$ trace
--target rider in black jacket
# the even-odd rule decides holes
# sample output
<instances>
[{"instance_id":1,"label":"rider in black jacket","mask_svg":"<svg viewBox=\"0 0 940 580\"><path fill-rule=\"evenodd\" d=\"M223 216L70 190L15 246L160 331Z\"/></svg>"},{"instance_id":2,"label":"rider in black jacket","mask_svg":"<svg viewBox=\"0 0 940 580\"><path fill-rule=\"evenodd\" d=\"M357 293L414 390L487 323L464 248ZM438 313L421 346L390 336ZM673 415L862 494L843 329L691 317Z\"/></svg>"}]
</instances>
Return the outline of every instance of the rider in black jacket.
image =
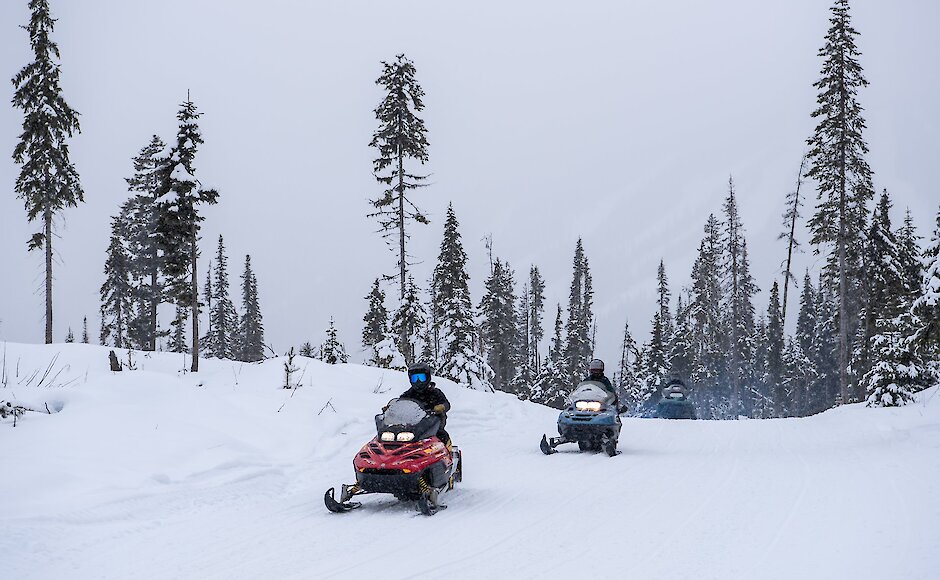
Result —
<instances>
[{"instance_id":1,"label":"rider in black jacket","mask_svg":"<svg viewBox=\"0 0 940 580\"><path fill-rule=\"evenodd\" d=\"M427 412L440 415L441 422L437 437L450 448L451 444L450 435L445 431L446 419L446 414L451 408L450 404L443 392L435 386L435 383L431 381L431 371L429 365L422 363L416 363L408 367L408 374L411 387L399 396L402 398L406 398L418 401Z\"/></svg>"},{"instance_id":2,"label":"rider in black jacket","mask_svg":"<svg viewBox=\"0 0 940 580\"><path fill-rule=\"evenodd\" d=\"M595 381L601 383L605 388L609 392L614 396L615 406L619 403L619 399L615 390L610 380L605 376L604 371L605 366L602 360L598 359L593 359L589 365L589 374L583 381Z\"/></svg>"}]
</instances>

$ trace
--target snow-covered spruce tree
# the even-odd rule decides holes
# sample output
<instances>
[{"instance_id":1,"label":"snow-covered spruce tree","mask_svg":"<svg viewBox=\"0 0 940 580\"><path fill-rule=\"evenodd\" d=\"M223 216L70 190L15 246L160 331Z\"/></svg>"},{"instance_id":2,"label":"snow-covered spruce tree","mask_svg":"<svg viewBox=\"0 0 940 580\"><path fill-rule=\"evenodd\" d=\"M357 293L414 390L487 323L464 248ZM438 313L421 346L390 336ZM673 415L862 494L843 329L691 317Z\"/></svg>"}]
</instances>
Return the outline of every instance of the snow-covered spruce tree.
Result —
<instances>
[{"instance_id":1,"label":"snow-covered spruce tree","mask_svg":"<svg viewBox=\"0 0 940 580\"><path fill-rule=\"evenodd\" d=\"M317 358L314 347L312 345L309 341L305 341L301 346L298 352L299 356L310 358Z\"/></svg>"},{"instance_id":2,"label":"snow-covered spruce tree","mask_svg":"<svg viewBox=\"0 0 940 580\"><path fill-rule=\"evenodd\" d=\"M903 287L907 297L906 302L913 303L920 293L924 265L921 260L920 237L917 233L910 210L906 209L905 217L901 226L895 234L898 252L898 261L902 271L903 279Z\"/></svg>"},{"instance_id":3,"label":"snow-covered spruce tree","mask_svg":"<svg viewBox=\"0 0 940 580\"><path fill-rule=\"evenodd\" d=\"M867 238L864 259L865 275L862 279L862 302L863 311L859 314L860 323L857 333L857 339L853 352L853 376L865 376L874 363L873 354L873 337L882 331L883 322L894 318L904 311L910 309L910 295L904 284L905 273L900 261L898 244L891 226L890 213L891 204L887 190L884 190L872 218Z\"/></svg>"},{"instance_id":4,"label":"snow-covered spruce tree","mask_svg":"<svg viewBox=\"0 0 940 580\"><path fill-rule=\"evenodd\" d=\"M813 84L818 89L817 106L811 116L819 121L812 137L808 139L810 168L806 175L817 182L819 201L815 213L808 222L813 244L830 246L831 251L827 265L827 281L833 288L837 306L839 391L843 403L853 400L850 382L850 342L855 336L858 325L859 291L868 203L874 195L870 168L865 158L868 148L862 134L866 126L857 97L858 89L869 84L863 75L855 40L859 33L852 27L848 0L836 0L831 9L830 27L823 46L818 53L823 60L820 79Z\"/></svg>"},{"instance_id":5,"label":"snow-covered spruce tree","mask_svg":"<svg viewBox=\"0 0 940 580\"><path fill-rule=\"evenodd\" d=\"M171 327L169 335L168 351L178 353L184 353L191 352L186 340L186 322L188 318L188 312L185 307L177 305L175 311L174 319L171 323Z\"/></svg>"},{"instance_id":6,"label":"snow-covered spruce tree","mask_svg":"<svg viewBox=\"0 0 940 580\"><path fill-rule=\"evenodd\" d=\"M681 294L677 299L677 303L675 319L675 328L669 343L669 373L679 375L689 387L694 387L689 380L693 373L695 360L692 339L692 322L690 312L691 306L684 305Z\"/></svg>"},{"instance_id":7,"label":"snow-covered spruce tree","mask_svg":"<svg viewBox=\"0 0 940 580\"><path fill-rule=\"evenodd\" d=\"M773 415L777 417L783 417L792 415L792 405L787 393L784 378L785 373L784 360L785 338L778 283L774 281L770 295L767 314L766 335L766 352L765 373L762 381L772 390L773 408Z\"/></svg>"},{"instance_id":8,"label":"snow-covered spruce tree","mask_svg":"<svg viewBox=\"0 0 940 580\"><path fill-rule=\"evenodd\" d=\"M475 349L476 335L473 310L468 283L469 277L466 271L467 256L464 250L459 231L459 226L452 204L448 204L445 221L443 238L433 280L434 288L432 310L441 342L440 367L437 374L477 389L491 391L492 370Z\"/></svg>"},{"instance_id":9,"label":"snow-covered spruce tree","mask_svg":"<svg viewBox=\"0 0 940 580\"><path fill-rule=\"evenodd\" d=\"M544 360L532 389L530 399L535 402L560 409L564 407L566 398L572 387L568 381L565 366L564 353L562 312L561 305L557 304L553 335L548 355Z\"/></svg>"},{"instance_id":10,"label":"snow-covered spruce tree","mask_svg":"<svg viewBox=\"0 0 940 580\"><path fill-rule=\"evenodd\" d=\"M81 342L84 344L89 344L88 324L87 315L83 319L83 324L82 337Z\"/></svg>"},{"instance_id":11,"label":"snow-covered spruce tree","mask_svg":"<svg viewBox=\"0 0 940 580\"><path fill-rule=\"evenodd\" d=\"M769 347L768 340L767 321L763 315L756 319L753 340L752 360L748 362L751 375L747 382L743 383L744 387L743 392L747 416L754 418L769 418L774 417L774 385L768 381L768 355Z\"/></svg>"},{"instance_id":12,"label":"snow-covered spruce tree","mask_svg":"<svg viewBox=\"0 0 940 580\"><path fill-rule=\"evenodd\" d=\"M669 343L672 326L670 308L670 294L664 264L661 259L657 274L657 308L651 323L652 329L650 341L646 347L645 366L643 379L644 387L640 402L642 406L647 408L653 406L660 400L662 387L669 371Z\"/></svg>"},{"instance_id":13,"label":"snow-covered spruce tree","mask_svg":"<svg viewBox=\"0 0 940 580\"><path fill-rule=\"evenodd\" d=\"M721 418L713 411L724 406L730 399L730 390L727 382L723 380L726 370L726 352L723 346L724 327L722 309L720 224L713 214L708 217L704 229L705 235L700 244L697 258L693 266L691 297L689 307L692 324L692 334L691 338L694 356L694 367L690 378L693 389L691 397L706 418Z\"/></svg>"},{"instance_id":14,"label":"snow-covered spruce tree","mask_svg":"<svg viewBox=\"0 0 940 580\"><path fill-rule=\"evenodd\" d=\"M134 175L125 179L130 190L138 193L130 201L129 213L128 244L132 275L135 288L135 316L130 325L139 347L143 350L156 351L157 340L167 334L158 327L158 308L163 299L162 257L160 251L160 239L157 232L158 214L157 202L161 156L165 151L167 145L155 134L151 140L133 159Z\"/></svg>"},{"instance_id":15,"label":"snow-covered spruce tree","mask_svg":"<svg viewBox=\"0 0 940 580\"><path fill-rule=\"evenodd\" d=\"M397 253L401 302L406 301L408 254L406 250L408 222L428 224L428 219L407 195L409 191L423 186L426 176L410 173L405 167L405 160L416 161L423 165L428 159L427 130L423 120L415 114L424 109L423 99L425 94L415 77L416 71L412 61L400 53L392 63L382 61L383 70L376 82L385 92L383 99L374 112L379 124L369 145L377 149L378 156L373 162L373 172L377 181L385 187L381 196L371 203L376 211L369 215L378 219L381 233ZM406 360L411 361L415 358L406 335L400 335L398 343ZM405 333L408 328L402 327L398 330Z\"/></svg>"},{"instance_id":16,"label":"snow-covered spruce tree","mask_svg":"<svg viewBox=\"0 0 940 580\"><path fill-rule=\"evenodd\" d=\"M528 290L529 350L531 358L530 367L537 370L541 365L541 360L539 352L539 346L544 336L544 330L542 324L542 318L545 306L544 294L545 288L545 282L540 273L538 267L533 265L530 269Z\"/></svg>"},{"instance_id":17,"label":"snow-covered spruce tree","mask_svg":"<svg viewBox=\"0 0 940 580\"><path fill-rule=\"evenodd\" d=\"M102 320L100 338L101 344L111 344L118 348L128 347L128 319L131 313L134 290L131 280L131 268L125 246L126 217L123 211L119 215L112 217L111 234L104 268L105 280L100 289L101 311Z\"/></svg>"},{"instance_id":18,"label":"snow-covered spruce tree","mask_svg":"<svg viewBox=\"0 0 940 580\"><path fill-rule=\"evenodd\" d=\"M531 389L538 367L533 365L534 356L531 351L530 307L529 306L530 294L527 281L519 295L514 315L515 323L517 329L516 336L512 349L514 358L513 363L515 370L515 377L510 388L520 399L525 400L529 399Z\"/></svg>"},{"instance_id":19,"label":"snow-covered spruce tree","mask_svg":"<svg viewBox=\"0 0 940 580\"><path fill-rule=\"evenodd\" d=\"M629 320L625 324L622 344L620 364L615 379L620 403L632 411L636 409L639 403L640 391L640 384L638 374L637 359L638 355L636 343L629 329Z\"/></svg>"},{"instance_id":20,"label":"snow-covered spruce tree","mask_svg":"<svg viewBox=\"0 0 940 580\"><path fill-rule=\"evenodd\" d=\"M832 407L841 401L839 382L838 337L837 306L825 281L820 276L815 303L816 309L816 315L814 336L815 340L811 354L817 370L817 380L810 397L811 413L816 413Z\"/></svg>"},{"instance_id":21,"label":"snow-covered spruce tree","mask_svg":"<svg viewBox=\"0 0 940 580\"><path fill-rule=\"evenodd\" d=\"M199 350L199 309L197 268L199 227L204 218L197 212L200 204L216 204L219 195L216 190L203 188L195 176L194 162L198 147L203 141L197 122L201 115L192 101L187 98L177 115L180 124L175 143L167 157L160 160L158 171L157 202L158 212L157 234L164 257L162 265L167 281L168 294L177 306L189 308L192 319L192 372L198 372Z\"/></svg>"},{"instance_id":22,"label":"snow-covered spruce tree","mask_svg":"<svg viewBox=\"0 0 940 580\"><path fill-rule=\"evenodd\" d=\"M578 238L573 261L573 272L569 295L568 318L565 330L566 337L563 356L567 383L572 386L577 383L585 372L593 350L591 342L591 327L593 320L593 313L592 309L593 293L588 261L584 252L582 240Z\"/></svg>"},{"instance_id":23,"label":"snow-covered spruce tree","mask_svg":"<svg viewBox=\"0 0 940 580\"><path fill-rule=\"evenodd\" d=\"M730 398L732 418L750 412L744 390L753 378L751 364L753 360L754 316L753 297L758 290L749 272L745 239L732 180L729 176L729 190L723 206L724 216L722 239L723 251L724 318L727 371L726 379L731 388Z\"/></svg>"},{"instance_id":24,"label":"snow-covered spruce tree","mask_svg":"<svg viewBox=\"0 0 940 580\"><path fill-rule=\"evenodd\" d=\"M492 385L496 389L508 392L515 392L513 386L517 371L516 365L517 359L516 353L519 331L517 326L515 297L513 285L513 273L508 264L497 258L494 262L492 273L485 283L486 291L479 306L483 316L482 332L488 363L493 372Z\"/></svg>"},{"instance_id":25,"label":"snow-covered spruce tree","mask_svg":"<svg viewBox=\"0 0 940 580\"><path fill-rule=\"evenodd\" d=\"M415 362L415 358L421 351L421 346L423 341L422 332L425 326L426 312L420 296L420 292L409 273L404 299L391 320L391 332L395 339L394 349L388 347L391 345L383 345L384 357L392 356L395 363L395 368L406 368L408 364ZM408 358L404 353L409 353L412 358ZM395 353L396 349L399 354L401 361Z\"/></svg>"},{"instance_id":26,"label":"snow-covered spruce tree","mask_svg":"<svg viewBox=\"0 0 940 580\"><path fill-rule=\"evenodd\" d=\"M906 312L896 317L882 322L880 331L872 338L874 359L874 364L868 373L863 377L862 384L868 394L867 399L868 406L888 407L905 405L913 400L913 394L933 384L937 378L921 358L917 349L911 348L911 344L907 337L912 332L913 322L910 312Z\"/></svg>"},{"instance_id":27,"label":"snow-covered spruce tree","mask_svg":"<svg viewBox=\"0 0 940 580\"><path fill-rule=\"evenodd\" d=\"M238 341L237 332L239 319L229 292L229 280L224 242L223 236L219 235L216 258L214 264L215 279L212 288L212 306L210 310L210 325L209 342L206 346L210 356L222 359L237 359Z\"/></svg>"},{"instance_id":28,"label":"snow-covered spruce tree","mask_svg":"<svg viewBox=\"0 0 940 580\"><path fill-rule=\"evenodd\" d=\"M927 361L932 361L933 370L940 374L940 211L938 211L935 230L923 254L923 274L918 295L911 309L913 332L911 340L911 347Z\"/></svg>"},{"instance_id":29,"label":"snow-covered spruce tree","mask_svg":"<svg viewBox=\"0 0 940 580\"><path fill-rule=\"evenodd\" d=\"M77 170L71 161L67 139L80 131L78 113L65 102L60 85L60 66L57 61L60 57L58 45L50 39L56 21L51 16L48 0L30 0L29 6L32 13L29 24L23 27L28 33L34 60L22 68L12 79L15 90L11 104L24 112L23 129L13 153L13 159L21 168L14 187L17 197L24 201L28 221L32 222L38 218L42 220L42 231L33 234L27 245L30 251L43 249L45 253L45 343L53 343L53 235L54 217L67 207L75 207L84 200Z\"/></svg>"},{"instance_id":30,"label":"snow-covered spruce tree","mask_svg":"<svg viewBox=\"0 0 940 580\"><path fill-rule=\"evenodd\" d=\"M70 325L68 328L67 335L65 341L67 343L75 343L75 338Z\"/></svg>"},{"instance_id":31,"label":"snow-covered spruce tree","mask_svg":"<svg viewBox=\"0 0 940 580\"><path fill-rule=\"evenodd\" d=\"M364 325L362 333L362 343L369 354L366 364L372 366L384 367L380 358L377 346L387 338L388 330L388 314L385 304L385 293L381 290L379 278L375 280L369 294L365 297L368 302L368 308L363 318Z\"/></svg>"},{"instance_id":32,"label":"snow-covered spruce tree","mask_svg":"<svg viewBox=\"0 0 940 580\"><path fill-rule=\"evenodd\" d=\"M200 339L202 345L207 345L211 347L213 326L212 325L213 301L214 291L212 281L214 270L211 260L206 267L206 277L203 289L203 295L205 299L204 305L209 313L206 329L206 333Z\"/></svg>"},{"instance_id":33,"label":"snow-covered spruce tree","mask_svg":"<svg viewBox=\"0 0 940 580\"><path fill-rule=\"evenodd\" d=\"M338 333L334 323L334 320L331 316L329 328L327 330L327 339L320 348L319 356L320 360L329 364L348 363L348 358L345 347L342 342L338 339Z\"/></svg>"},{"instance_id":34,"label":"snow-covered spruce tree","mask_svg":"<svg viewBox=\"0 0 940 580\"><path fill-rule=\"evenodd\" d=\"M242 283L242 316L239 321L238 336L238 359L247 362L256 362L264 359L264 335L263 318L260 307L257 278L251 267L251 256L246 254L244 271L241 277Z\"/></svg>"},{"instance_id":35,"label":"snow-covered spruce tree","mask_svg":"<svg viewBox=\"0 0 940 580\"><path fill-rule=\"evenodd\" d=\"M813 350L816 343L816 292L807 268L804 277L800 305L794 339L795 347L789 364L796 365L788 371L792 388L794 405L793 410L794 415L803 416L809 414L811 407L810 403L811 391L817 379L816 357L813 356Z\"/></svg>"},{"instance_id":36,"label":"snow-covered spruce tree","mask_svg":"<svg viewBox=\"0 0 940 580\"><path fill-rule=\"evenodd\" d=\"M783 291L782 312L781 317L785 324L788 301L788 291L791 280L796 287L796 281L792 271L792 265L794 252L801 252L800 243L796 237L796 224L801 217L800 208L803 204L803 198L799 195L806 161L805 153L801 159L801 164L797 176L797 181L795 189L787 195L783 217L783 231L778 235L778 239L786 239L788 246L787 257L783 262L784 287Z\"/></svg>"}]
</instances>

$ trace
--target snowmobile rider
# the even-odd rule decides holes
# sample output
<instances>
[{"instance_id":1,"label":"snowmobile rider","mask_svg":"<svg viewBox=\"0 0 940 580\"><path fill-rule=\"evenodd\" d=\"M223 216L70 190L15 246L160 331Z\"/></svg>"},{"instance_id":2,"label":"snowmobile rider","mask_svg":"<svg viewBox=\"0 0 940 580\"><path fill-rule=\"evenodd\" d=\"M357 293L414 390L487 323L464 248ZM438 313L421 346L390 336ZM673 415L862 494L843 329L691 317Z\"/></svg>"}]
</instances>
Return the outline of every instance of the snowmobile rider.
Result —
<instances>
[{"instance_id":1,"label":"snowmobile rider","mask_svg":"<svg viewBox=\"0 0 940 580\"><path fill-rule=\"evenodd\" d=\"M416 363L408 366L408 376L411 387L399 396L417 401L429 413L440 415L441 421L437 436L450 450L451 442L449 434L445 431L446 419L446 413L450 410L451 406L445 395L431 380L432 376L430 367L424 363Z\"/></svg>"},{"instance_id":2,"label":"snowmobile rider","mask_svg":"<svg viewBox=\"0 0 940 580\"><path fill-rule=\"evenodd\" d=\"M604 374L605 365L603 361L599 359L593 359L589 364L588 370L589 372L588 376L583 381L593 381L601 383L605 389L614 396L614 407L618 406L619 402L619 399L615 390L611 382Z\"/></svg>"}]
</instances>

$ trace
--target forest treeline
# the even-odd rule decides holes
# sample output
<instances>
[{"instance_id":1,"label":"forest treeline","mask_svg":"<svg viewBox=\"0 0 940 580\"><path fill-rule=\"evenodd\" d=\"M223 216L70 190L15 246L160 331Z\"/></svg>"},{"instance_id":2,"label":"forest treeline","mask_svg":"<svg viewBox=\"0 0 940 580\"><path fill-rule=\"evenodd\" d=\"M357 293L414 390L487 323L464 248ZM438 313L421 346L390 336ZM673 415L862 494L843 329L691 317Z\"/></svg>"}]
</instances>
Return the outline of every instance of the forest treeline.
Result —
<instances>
[{"instance_id":1,"label":"forest treeline","mask_svg":"<svg viewBox=\"0 0 940 580\"><path fill-rule=\"evenodd\" d=\"M904 405L916 391L936 383L940 369L940 218L925 244L909 211L897 221L888 187L875 188L859 94L866 85L848 0L835 0L830 10L830 26L818 54L821 61L814 121L794 189L782 198L782 238L786 248L779 279L759 282L752 277L740 197L731 176L724 201L705 221L689 285L671 289L664 262L656 273L650 337L636 340L626 322L617 360L607 360L624 404L640 415L658 401L663 383L672 375L683 377L704 418L803 416L840 404L862 401L879 406ZM421 168L430 160L427 128L421 116L425 97L413 61L400 55L384 63L376 83L384 95L374 111L377 127L368 145L376 151L372 169L379 191L365 217L375 220L395 259L394 273L378 275L367 292L362 335L366 364L396 369L418 360L430 363L438 374L478 389L507 391L525 399L559 407L596 352L593 278L586 249L579 239L574 248L568 303L546 304L546 282L536 264L517 273L505 257L492 255L483 297L474 301L469 289L468 262L454 205L448 205L437 259L429 279L415 281L410 233L431 222L416 200L429 184ZM192 353L191 371L197 371L200 354L252 362L276 353L265 343L258 284L249 255L244 257L240 313L231 299L228 261L222 236L199 288L201 208L218 202L221 193L196 177L196 155L204 143L197 123L201 115L189 94L178 110L178 133L167 144L156 134L133 158L128 197L113 216L101 290L100 343L120 347ZM47 0L31 0L32 18L26 27L35 59L14 76L14 105L24 112L23 130L13 156L21 168L14 191L25 203L28 220L41 223L27 247L45 252L46 342L52 342L52 248L55 216L85 200L76 169L69 159L68 138L79 131L78 114L65 103L59 83L58 48L51 39L54 23ZM335 363L349 360L332 319L323 343L301 345L299 353ZM802 249L796 233L804 223L811 236L805 243L825 260L820 272L794 271L794 256ZM767 304L754 303L760 286L769 291ZM786 332L788 316L796 318L792 335ZM201 314L208 315L207 329L200 328ZM87 318L83 323L83 340L88 341Z\"/></svg>"}]
</instances>

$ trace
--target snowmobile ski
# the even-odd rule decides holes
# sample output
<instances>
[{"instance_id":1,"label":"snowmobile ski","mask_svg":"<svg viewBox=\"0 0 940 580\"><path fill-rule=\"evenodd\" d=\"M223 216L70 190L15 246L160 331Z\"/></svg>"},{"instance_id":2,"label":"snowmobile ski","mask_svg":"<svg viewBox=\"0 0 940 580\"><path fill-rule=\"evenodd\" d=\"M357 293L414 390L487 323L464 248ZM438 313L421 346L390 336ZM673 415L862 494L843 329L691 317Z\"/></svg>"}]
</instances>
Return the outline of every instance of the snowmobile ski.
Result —
<instances>
[{"instance_id":1,"label":"snowmobile ski","mask_svg":"<svg viewBox=\"0 0 940 580\"><path fill-rule=\"evenodd\" d=\"M341 496L341 501L337 501L334 496L335 492L335 488L331 488L324 494L324 503L328 510L334 513L344 513L361 507L363 505L359 502L351 502ZM347 495L346 493L346 485L344 485L343 496ZM350 496L356 494L350 494Z\"/></svg>"}]
</instances>

